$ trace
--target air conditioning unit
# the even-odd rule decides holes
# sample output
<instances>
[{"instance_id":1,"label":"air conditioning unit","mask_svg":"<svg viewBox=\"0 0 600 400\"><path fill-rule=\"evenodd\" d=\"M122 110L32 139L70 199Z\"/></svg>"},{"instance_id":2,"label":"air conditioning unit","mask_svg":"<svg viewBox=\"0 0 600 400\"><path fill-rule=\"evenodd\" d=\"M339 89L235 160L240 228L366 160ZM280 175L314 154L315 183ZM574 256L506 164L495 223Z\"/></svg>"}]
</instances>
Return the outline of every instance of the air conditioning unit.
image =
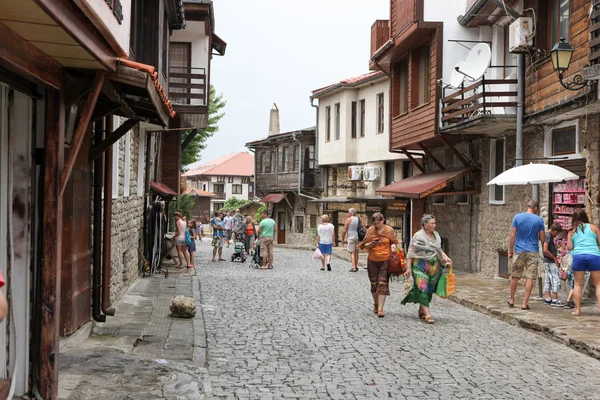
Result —
<instances>
[{"instance_id":1,"label":"air conditioning unit","mask_svg":"<svg viewBox=\"0 0 600 400\"><path fill-rule=\"evenodd\" d=\"M349 166L348 169L348 180L353 181L357 181L361 180L363 167L359 166Z\"/></svg>"},{"instance_id":2,"label":"air conditioning unit","mask_svg":"<svg viewBox=\"0 0 600 400\"><path fill-rule=\"evenodd\" d=\"M374 181L379 180L379 179L381 175L381 168L377 167L366 167L363 171L363 179L366 181Z\"/></svg>"},{"instance_id":3,"label":"air conditioning unit","mask_svg":"<svg viewBox=\"0 0 600 400\"><path fill-rule=\"evenodd\" d=\"M514 21L509 28L509 51L512 53L517 53L526 52L528 48L533 47L533 19L530 17L521 17Z\"/></svg>"}]
</instances>

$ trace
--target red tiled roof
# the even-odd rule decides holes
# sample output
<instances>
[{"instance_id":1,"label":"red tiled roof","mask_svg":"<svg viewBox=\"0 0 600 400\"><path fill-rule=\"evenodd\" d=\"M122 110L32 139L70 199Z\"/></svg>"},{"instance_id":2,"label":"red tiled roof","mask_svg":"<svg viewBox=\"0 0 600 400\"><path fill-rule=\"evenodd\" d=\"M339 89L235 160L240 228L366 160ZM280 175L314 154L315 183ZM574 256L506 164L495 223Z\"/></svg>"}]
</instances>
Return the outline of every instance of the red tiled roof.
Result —
<instances>
[{"instance_id":1,"label":"red tiled roof","mask_svg":"<svg viewBox=\"0 0 600 400\"><path fill-rule=\"evenodd\" d=\"M152 190L161 195L168 197L174 197L178 196L178 194L166 185L164 183L152 181L151 180L150 185Z\"/></svg>"},{"instance_id":2,"label":"red tiled roof","mask_svg":"<svg viewBox=\"0 0 600 400\"><path fill-rule=\"evenodd\" d=\"M185 173L184 176L210 175L229 176L236 176L249 177L254 174L254 156L246 152L234 152L213 161L208 162L196 168Z\"/></svg>"},{"instance_id":3,"label":"red tiled roof","mask_svg":"<svg viewBox=\"0 0 600 400\"><path fill-rule=\"evenodd\" d=\"M376 79L384 75L382 71L374 71L362 75L342 80L336 83L313 91L313 97L316 97L324 93L338 88L345 87L353 87L373 79Z\"/></svg>"},{"instance_id":4,"label":"red tiled roof","mask_svg":"<svg viewBox=\"0 0 600 400\"><path fill-rule=\"evenodd\" d=\"M190 187L187 187L183 193L188 195L192 194L198 197L213 197L217 195L214 193L205 191Z\"/></svg>"},{"instance_id":5,"label":"red tiled roof","mask_svg":"<svg viewBox=\"0 0 600 400\"><path fill-rule=\"evenodd\" d=\"M446 187L448 183L472 171L471 168L463 168L461 169L451 169L429 173L425 173L407 178L383 187L375 191L377 194L392 195L396 197L403 197L417 199L426 197Z\"/></svg>"},{"instance_id":6,"label":"red tiled roof","mask_svg":"<svg viewBox=\"0 0 600 400\"><path fill-rule=\"evenodd\" d=\"M163 106L171 118L175 117L176 113L173 108L172 104L164 90L158 79L158 73L153 66L145 64L135 62L130 60L119 58L118 61L121 64L128 67L136 69L140 71L145 72L150 76L157 91L163 103Z\"/></svg>"}]
</instances>

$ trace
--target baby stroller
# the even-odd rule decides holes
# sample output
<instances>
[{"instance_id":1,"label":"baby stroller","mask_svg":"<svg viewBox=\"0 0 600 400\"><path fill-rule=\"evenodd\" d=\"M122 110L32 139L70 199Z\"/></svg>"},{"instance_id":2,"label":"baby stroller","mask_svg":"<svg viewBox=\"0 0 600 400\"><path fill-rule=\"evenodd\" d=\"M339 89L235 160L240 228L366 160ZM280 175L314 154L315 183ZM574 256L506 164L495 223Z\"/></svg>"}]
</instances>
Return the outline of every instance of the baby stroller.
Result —
<instances>
[{"instance_id":1,"label":"baby stroller","mask_svg":"<svg viewBox=\"0 0 600 400\"><path fill-rule=\"evenodd\" d=\"M260 243L258 239L256 239L253 245L253 251L251 261L249 265L250 267L254 268L258 268L262 265L262 261L260 253Z\"/></svg>"},{"instance_id":2,"label":"baby stroller","mask_svg":"<svg viewBox=\"0 0 600 400\"><path fill-rule=\"evenodd\" d=\"M241 262L245 262L246 260L246 252L245 245L243 241L237 241L237 237L234 246L234 252L231 256L231 260L232 262L236 260L237 259L241 260Z\"/></svg>"}]
</instances>

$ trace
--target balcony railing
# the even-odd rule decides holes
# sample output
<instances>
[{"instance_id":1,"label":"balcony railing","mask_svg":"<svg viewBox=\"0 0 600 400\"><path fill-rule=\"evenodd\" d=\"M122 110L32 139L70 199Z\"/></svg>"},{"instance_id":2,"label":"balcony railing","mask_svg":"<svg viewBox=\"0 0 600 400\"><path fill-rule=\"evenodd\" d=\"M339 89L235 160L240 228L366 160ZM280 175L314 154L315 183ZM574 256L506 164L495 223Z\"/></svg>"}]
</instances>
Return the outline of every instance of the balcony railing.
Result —
<instances>
[{"instance_id":1,"label":"balcony railing","mask_svg":"<svg viewBox=\"0 0 600 400\"><path fill-rule=\"evenodd\" d=\"M226 199L226 193L224 192L215 192L215 196L214 199Z\"/></svg>"},{"instance_id":2,"label":"balcony railing","mask_svg":"<svg viewBox=\"0 0 600 400\"><path fill-rule=\"evenodd\" d=\"M442 110L441 119L443 126L458 124L483 116L498 116L502 115L511 116L515 114L517 104L516 79L483 79L468 86L464 86L455 92L442 98ZM443 93L446 94L446 88Z\"/></svg>"},{"instance_id":3,"label":"balcony railing","mask_svg":"<svg viewBox=\"0 0 600 400\"><path fill-rule=\"evenodd\" d=\"M207 105L207 100L206 73L206 68L182 67L171 66L169 69L169 97L174 104L195 105Z\"/></svg>"},{"instance_id":4,"label":"balcony railing","mask_svg":"<svg viewBox=\"0 0 600 400\"><path fill-rule=\"evenodd\" d=\"M587 59L593 64L598 64L600 60L600 4L596 1L594 1L593 9L590 15L590 24L589 28L590 42L589 40L590 53Z\"/></svg>"}]
</instances>

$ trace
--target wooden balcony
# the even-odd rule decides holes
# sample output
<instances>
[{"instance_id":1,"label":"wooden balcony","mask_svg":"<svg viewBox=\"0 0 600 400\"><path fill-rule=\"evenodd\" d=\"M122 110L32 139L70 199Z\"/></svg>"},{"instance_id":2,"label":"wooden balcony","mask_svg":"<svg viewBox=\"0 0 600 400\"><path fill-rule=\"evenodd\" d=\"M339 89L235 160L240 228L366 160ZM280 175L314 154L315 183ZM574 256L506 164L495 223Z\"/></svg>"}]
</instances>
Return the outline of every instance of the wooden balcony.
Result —
<instances>
[{"instance_id":1,"label":"wooden balcony","mask_svg":"<svg viewBox=\"0 0 600 400\"><path fill-rule=\"evenodd\" d=\"M599 63L600 57L600 4L594 4L590 17L589 35L590 39L589 44L590 51L588 59L591 64L595 64Z\"/></svg>"},{"instance_id":2,"label":"wooden balcony","mask_svg":"<svg viewBox=\"0 0 600 400\"><path fill-rule=\"evenodd\" d=\"M417 20L417 2L423 2L423 0L391 0L391 19L390 23L391 31L391 36L394 37L398 33L405 29L413 22Z\"/></svg>"},{"instance_id":3,"label":"wooden balcony","mask_svg":"<svg viewBox=\"0 0 600 400\"><path fill-rule=\"evenodd\" d=\"M378 20L371 26L371 50L370 55L373 56L377 50L381 48L390 38L390 29L389 20Z\"/></svg>"},{"instance_id":4,"label":"wooden balcony","mask_svg":"<svg viewBox=\"0 0 600 400\"><path fill-rule=\"evenodd\" d=\"M226 199L226 193L224 192L215 192L215 196L212 198L218 200L222 200Z\"/></svg>"},{"instance_id":5,"label":"wooden balcony","mask_svg":"<svg viewBox=\"0 0 600 400\"><path fill-rule=\"evenodd\" d=\"M177 114L176 117L178 127L193 128L205 128L207 124L208 106L208 96L207 77L205 68L171 66L169 69L169 97Z\"/></svg>"},{"instance_id":6,"label":"wooden balcony","mask_svg":"<svg viewBox=\"0 0 600 400\"><path fill-rule=\"evenodd\" d=\"M448 133L454 132L464 134L479 134L483 133L489 136L495 136L515 127L517 99L516 79L483 79L468 86L464 86L447 96L447 89L444 90L444 96L441 101L441 132Z\"/></svg>"}]
</instances>

